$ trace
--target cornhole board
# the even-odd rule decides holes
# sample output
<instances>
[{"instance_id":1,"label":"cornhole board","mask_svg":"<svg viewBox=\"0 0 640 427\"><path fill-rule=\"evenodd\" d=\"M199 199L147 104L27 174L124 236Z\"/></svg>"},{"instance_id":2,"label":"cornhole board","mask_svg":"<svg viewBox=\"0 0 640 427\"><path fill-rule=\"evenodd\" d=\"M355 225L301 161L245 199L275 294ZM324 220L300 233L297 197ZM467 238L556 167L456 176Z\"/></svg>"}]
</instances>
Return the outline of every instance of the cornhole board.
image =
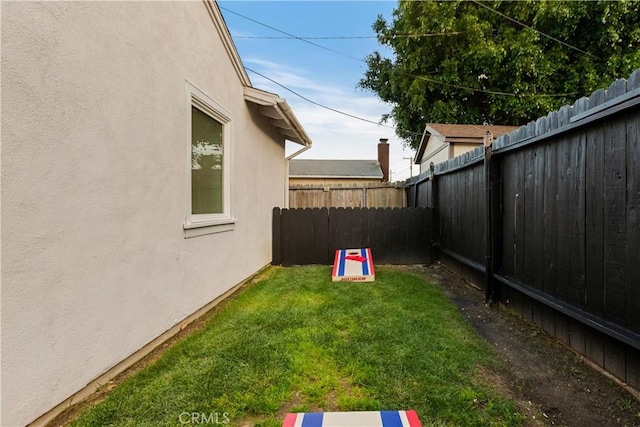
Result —
<instances>
[{"instance_id":1,"label":"cornhole board","mask_svg":"<svg viewBox=\"0 0 640 427\"><path fill-rule=\"evenodd\" d=\"M392 411L370 411L336 412L288 413L285 417L283 427L422 427L417 414L414 410L394 410Z\"/></svg>"},{"instance_id":2,"label":"cornhole board","mask_svg":"<svg viewBox=\"0 0 640 427\"><path fill-rule=\"evenodd\" d=\"M350 281L371 282L375 280L375 274L373 261L370 248L361 248L357 249L340 249L336 250L335 255L332 276L332 281Z\"/></svg>"}]
</instances>

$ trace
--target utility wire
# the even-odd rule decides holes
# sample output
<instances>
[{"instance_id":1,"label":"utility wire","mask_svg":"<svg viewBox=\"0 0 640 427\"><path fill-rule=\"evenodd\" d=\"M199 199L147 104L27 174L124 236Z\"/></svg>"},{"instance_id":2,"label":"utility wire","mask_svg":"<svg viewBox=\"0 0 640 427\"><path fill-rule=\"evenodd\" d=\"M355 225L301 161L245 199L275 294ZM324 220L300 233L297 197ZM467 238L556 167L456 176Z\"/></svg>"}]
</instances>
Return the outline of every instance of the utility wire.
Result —
<instances>
[{"instance_id":1,"label":"utility wire","mask_svg":"<svg viewBox=\"0 0 640 427\"><path fill-rule=\"evenodd\" d=\"M550 39L563 45L569 48L597 59L602 60L602 58L580 49L565 42L547 34L540 31L528 25L523 23L500 12L476 0L470 0L474 3L505 18L517 24L526 28L530 29L540 35Z\"/></svg>"},{"instance_id":2,"label":"utility wire","mask_svg":"<svg viewBox=\"0 0 640 427\"><path fill-rule=\"evenodd\" d=\"M485 93L502 96L510 96L515 97L519 96L532 97L562 97L580 94L580 92L576 92L555 94L520 94L509 92L501 92L475 88L443 82L439 80L426 77L426 76L413 74L400 71L399 72L406 76L423 80L437 84L476 92ZM286 32L258 21L254 19L220 6L220 8L228 12L277 32L284 34L289 37L312 45L322 49L360 62L367 63L365 60L346 54L308 40L304 38ZM286 86L285 90L289 90ZM301 97L299 94L295 94Z\"/></svg>"},{"instance_id":3,"label":"utility wire","mask_svg":"<svg viewBox=\"0 0 640 427\"><path fill-rule=\"evenodd\" d=\"M367 119L321 104L306 97L278 82L252 69L245 66L246 70L255 74L273 83L287 91L312 104L317 106L342 115L379 126L384 127L395 130L395 127L382 124L382 123ZM416 135L422 135L422 133L416 132L409 132Z\"/></svg>"},{"instance_id":4,"label":"utility wire","mask_svg":"<svg viewBox=\"0 0 640 427\"><path fill-rule=\"evenodd\" d=\"M280 83L252 69L245 66L245 69L271 82L293 94L306 101L312 104L317 106L355 119L385 127L392 129L396 129L394 127L386 125L348 113L323 105L308 98L300 94Z\"/></svg>"},{"instance_id":5,"label":"utility wire","mask_svg":"<svg viewBox=\"0 0 640 427\"><path fill-rule=\"evenodd\" d=\"M357 61L363 61L363 60L342 52L337 51L303 38L286 32L241 14L233 11L227 8L220 6L220 8L228 12L245 19L285 35L294 39L296 39L327 51L335 53L353 59Z\"/></svg>"},{"instance_id":6,"label":"utility wire","mask_svg":"<svg viewBox=\"0 0 640 427\"><path fill-rule=\"evenodd\" d=\"M237 39L290 39L313 40L334 40L357 39L377 39L379 36L327 36L307 37L285 36L233 36ZM448 32L446 33L413 34L397 34L389 37L393 39L398 38L417 38L428 37L445 36L462 34L464 32Z\"/></svg>"}]
</instances>

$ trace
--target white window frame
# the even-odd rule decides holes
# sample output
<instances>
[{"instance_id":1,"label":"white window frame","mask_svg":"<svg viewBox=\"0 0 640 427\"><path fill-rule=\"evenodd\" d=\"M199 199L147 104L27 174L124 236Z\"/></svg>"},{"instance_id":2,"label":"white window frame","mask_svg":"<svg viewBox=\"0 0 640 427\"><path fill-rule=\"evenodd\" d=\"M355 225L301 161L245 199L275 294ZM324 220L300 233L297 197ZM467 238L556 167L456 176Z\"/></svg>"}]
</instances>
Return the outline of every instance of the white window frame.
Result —
<instances>
[{"instance_id":1,"label":"white window frame","mask_svg":"<svg viewBox=\"0 0 640 427\"><path fill-rule=\"evenodd\" d=\"M230 111L225 108L189 81L186 81L187 89L186 107L187 119L186 168L186 221L183 227L185 231L185 238L232 230L236 221L233 217L231 192L232 136L232 123L233 117ZM215 120L222 124L223 156L223 212L214 214L192 214L191 186L192 180L191 176L192 140L192 106L208 115Z\"/></svg>"}]
</instances>

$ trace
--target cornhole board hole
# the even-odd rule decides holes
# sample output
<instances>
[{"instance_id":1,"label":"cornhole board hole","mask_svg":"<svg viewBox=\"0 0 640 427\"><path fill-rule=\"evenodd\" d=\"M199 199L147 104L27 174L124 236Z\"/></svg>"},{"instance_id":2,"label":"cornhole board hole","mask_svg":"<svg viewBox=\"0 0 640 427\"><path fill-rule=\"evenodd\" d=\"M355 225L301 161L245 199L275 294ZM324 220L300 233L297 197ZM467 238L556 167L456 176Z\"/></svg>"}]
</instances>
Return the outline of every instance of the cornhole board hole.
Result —
<instances>
[{"instance_id":1,"label":"cornhole board hole","mask_svg":"<svg viewBox=\"0 0 640 427\"><path fill-rule=\"evenodd\" d=\"M370 248L361 248L357 249L340 249L336 250L335 255L332 276L332 281L348 281L371 282L375 280L375 274L373 261Z\"/></svg>"},{"instance_id":2,"label":"cornhole board hole","mask_svg":"<svg viewBox=\"0 0 640 427\"><path fill-rule=\"evenodd\" d=\"M394 410L392 411L371 411L337 412L289 413L285 416L283 427L421 427L417 414L414 410Z\"/></svg>"}]
</instances>

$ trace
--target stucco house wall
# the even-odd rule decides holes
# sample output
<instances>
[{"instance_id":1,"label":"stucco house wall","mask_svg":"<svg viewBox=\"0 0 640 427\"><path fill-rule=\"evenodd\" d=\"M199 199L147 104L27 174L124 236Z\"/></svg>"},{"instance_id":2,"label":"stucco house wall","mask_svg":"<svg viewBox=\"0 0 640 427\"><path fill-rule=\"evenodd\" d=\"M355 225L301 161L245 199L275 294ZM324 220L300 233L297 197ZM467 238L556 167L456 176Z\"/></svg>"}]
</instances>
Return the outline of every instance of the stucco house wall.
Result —
<instances>
[{"instance_id":1,"label":"stucco house wall","mask_svg":"<svg viewBox=\"0 0 640 427\"><path fill-rule=\"evenodd\" d=\"M439 164L437 163L443 162L449 159L450 152L449 151L449 144L442 141L435 140L437 143L433 145L429 144L426 149L424 155L420 160L420 173L428 171L430 163Z\"/></svg>"},{"instance_id":2,"label":"stucco house wall","mask_svg":"<svg viewBox=\"0 0 640 427\"><path fill-rule=\"evenodd\" d=\"M2 2L2 151L1 164L2 202L1 235L2 274L1 337L2 401L0 426L14 426L30 423L151 341L271 262L271 213L273 206L284 206L287 182L283 137L256 104L245 102L243 80L228 44L223 43L224 29L214 24L215 3L192 2ZM187 80L231 113L231 207L235 223L215 233L186 238L183 228L190 198L187 182L189 178Z\"/></svg>"},{"instance_id":3,"label":"stucco house wall","mask_svg":"<svg viewBox=\"0 0 640 427\"><path fill-rule=\"evenodd\" d=\"M450 144L453 148L453 157L456 157L465 153L473 150L482 144L466 143L456 143L454 144Z\"/></svg>"}]
</instances>

